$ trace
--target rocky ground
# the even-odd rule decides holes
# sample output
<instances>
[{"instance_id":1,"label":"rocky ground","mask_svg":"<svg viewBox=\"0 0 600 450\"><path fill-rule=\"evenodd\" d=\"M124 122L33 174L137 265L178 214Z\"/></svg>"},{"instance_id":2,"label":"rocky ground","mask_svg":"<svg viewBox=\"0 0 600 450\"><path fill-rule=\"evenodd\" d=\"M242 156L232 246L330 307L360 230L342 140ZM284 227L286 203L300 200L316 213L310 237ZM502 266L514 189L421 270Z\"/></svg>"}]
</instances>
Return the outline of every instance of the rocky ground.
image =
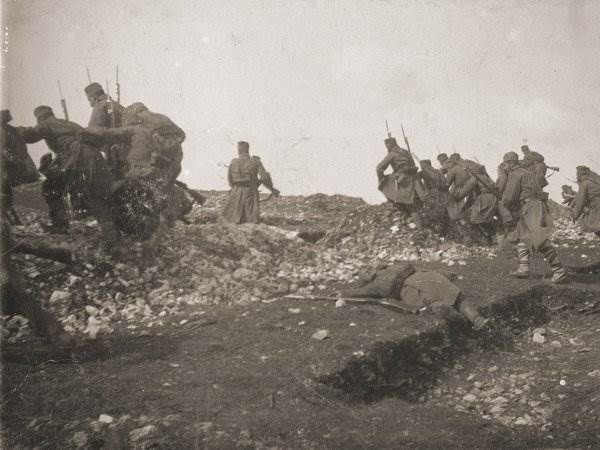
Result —
<instances>
[{"instance_id":1,"label":"rocky ground","mask_svg":"<svg viewBox=\"0 0 600 450\"><path fill-rule=\"evenodd\" d=\"M422 385L414 381L427 364L411 368L413 382L406 384L406 374L376 362L381 342L399 344L417 335L446 330L446 321L429 314L417 316L390 313L372 306L354 307L280 299L286 294L334 293L339 284L357 280L363 268L404 259L433 268L450 268L458 274L458 285L485 310L504 298L517 296L541 281L505 279L513 264L511 252L497 247L465 246L431 232L419 233L387 205L366 205L362 200L339 196L284 197L263 202L264 224L233 227L217 223L224 193L210 192L208 204L191 212L189 225L179 223L162 242L157 266L141 267L135 242L125 242L129 250L121 261L109 260L95 253L97 227L92 220L76 223L65 244L75 250L79 262L72 268L31 257L16 257L31 290L83 344L69 359L53 360L40 339L32 336L23 317L4 319L4 431L8 448L320 448L397 448L401 446L416 448L478 448L482 437L493 448L554 445L587 445L598 437L597 374L600 358L597 353L598 327L596 277L593 273L600 256L600 245L564 217L559 219L555 240L567 262L577 269L572 281L579 287L576 309L560 307L555 318L518 327L507 318L505 329L512 330L510 350L481 346L492 337L465 332L467 349L425 376ZM39 200L32 192L20 192L20 210L30 224L14 231L16 235L38 234ZM560 295L559 308L573 293ZM546 268L537 261L537 272L542 276Z\"/></svg>"}]
</instances>

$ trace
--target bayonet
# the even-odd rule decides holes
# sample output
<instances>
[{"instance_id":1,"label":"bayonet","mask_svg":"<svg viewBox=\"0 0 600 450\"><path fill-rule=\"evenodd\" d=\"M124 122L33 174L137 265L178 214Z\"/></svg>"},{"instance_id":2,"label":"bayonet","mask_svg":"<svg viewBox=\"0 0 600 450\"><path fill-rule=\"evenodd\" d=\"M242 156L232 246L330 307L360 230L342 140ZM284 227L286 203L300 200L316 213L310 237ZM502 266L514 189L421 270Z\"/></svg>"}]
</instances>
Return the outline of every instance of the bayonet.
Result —
<instances>
[{"instance_id":1,"label":"bayonet","mask_svg":"<svg viewBox=\"0 0 600 450\"><path fill-rule=\"evenodd\" d=\"M67 107L66 100L64 97L62 90L61 84L59 80L57 80L58 89L59 91L60 101L64 116L65 120L69 120L68 112Z\"/></svg>"}]
</instances>

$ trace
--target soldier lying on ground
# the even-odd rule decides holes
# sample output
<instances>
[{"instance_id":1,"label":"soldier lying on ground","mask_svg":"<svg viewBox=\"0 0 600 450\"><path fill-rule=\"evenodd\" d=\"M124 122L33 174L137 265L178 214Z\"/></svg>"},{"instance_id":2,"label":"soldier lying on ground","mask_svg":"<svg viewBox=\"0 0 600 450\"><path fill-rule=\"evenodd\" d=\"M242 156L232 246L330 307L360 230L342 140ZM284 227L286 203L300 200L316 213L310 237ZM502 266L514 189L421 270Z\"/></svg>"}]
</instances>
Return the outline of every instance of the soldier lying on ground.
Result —
<instances>
[{"instance_id":1,"label":"soldier lying on ground","mask_svg":"<svg viewBox=\"0 0 600 450\"><path fill-rule=\"evenodd\" d=\"M228 180L231 190L223 211L222 216L227 222L235 224L252 223L260 223L260 218L259 193L258 189L261 184L271 191L272 195L279 196L279 191L274 186L270 175L266 170L258 156L250 156L249 151L249 143L242 141L238 143L238 157L233 159L230 164L228 170Z\"/></svg>"},{"instance_id":2,"label":"soldier lying on ground","mask_svg":"<svg viewBox=\"0 0 600 450\"><path fill-rule=\"evenodd\" d=\"M572 205L572 215L574 222L581 217L581 223L584 231L592 232L600 237L600 176L585 166L579 166L576 168L577 174L577 178L579 189Z\"/></svg>"},{"instance_id":3,"label":"soldier lying on ground","mask_svg":"<svg viewBox=\"0 0 600 450\"><path fill-rule=\"evenodd\" d=\"M453 309L464 315L472 324L475 329L481 329L489 321L478 312L477 308L463 297L459 288L443 275L434 271L416 269L409 263L399 263L387 267L383 266L374 271L363 276L363 286L342 291L342 297L371 298L384 298L397 300L397 304L409 312L416 313L426 308L430 308L434 312L444 314Z\"/></svg>"}]
</instances>

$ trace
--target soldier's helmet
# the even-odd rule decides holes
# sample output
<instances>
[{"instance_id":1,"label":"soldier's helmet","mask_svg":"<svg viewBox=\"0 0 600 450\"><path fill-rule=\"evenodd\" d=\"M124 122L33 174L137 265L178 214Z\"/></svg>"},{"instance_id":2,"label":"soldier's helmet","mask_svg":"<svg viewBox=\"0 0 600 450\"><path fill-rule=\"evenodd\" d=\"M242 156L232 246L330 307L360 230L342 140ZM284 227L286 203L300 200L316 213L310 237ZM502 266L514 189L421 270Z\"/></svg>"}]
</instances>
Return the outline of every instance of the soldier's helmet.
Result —
<instances>
[{"instance_id":1,"label":"soldier's helmet","mask_svg":"<svg viewBox=\"0 0 600 450\"><path fill-rule=\"evenodd\" d=\"M398 147L398 145L396 139L392 137L389 137L384 140L385 145L388 150L391 150Z\"/></svg>"},{"instance_id":2,"label":"soldier's helmet","mask_svg":"<svg viewBox=\"0 0 600 450\"><path fill-rule=\"evenodd\" d=\"M9 110L7 109L5 109L0 111L0 115L2 124L5 124L9 122L13 119L11 114Z\"/></svg>"},{"instance_id":3,"label":"soldier's helmet","mask_svg":"<svg viewBox=\"0 0 600 450\"><path fill-rule=\"evenodd\" d=\"M511 151L504 154L503 158L503 162L518 162L518 156L516 152Z\"/></svg>"},{"instance_id":4,"label":"soldier's helmet","mask_svg":"<svg viewBox=\"0 0 600 450\"><path fill-rule=\"evenodd\" d=\"M42 105L37 107L36 107L33 112L34 115L38 121L41 121L49 117L54 116L54 114L52 108L48 106Z\"/></svg>"}]
</instances>

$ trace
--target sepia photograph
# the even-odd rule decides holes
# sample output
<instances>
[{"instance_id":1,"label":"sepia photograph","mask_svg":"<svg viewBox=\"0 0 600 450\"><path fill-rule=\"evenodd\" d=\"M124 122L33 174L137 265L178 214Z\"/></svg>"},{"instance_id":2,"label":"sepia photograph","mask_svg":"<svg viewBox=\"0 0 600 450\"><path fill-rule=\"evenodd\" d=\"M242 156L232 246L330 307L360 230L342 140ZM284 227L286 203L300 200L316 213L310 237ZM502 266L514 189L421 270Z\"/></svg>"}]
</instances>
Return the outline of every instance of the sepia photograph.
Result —
<instances>
[{"instance_id":1,"label":"sepia photograph","mask_svg":"<svg viewBox=\"0 0 600 450\"><path fill-rule=\"evenodd\" d=\"M494 449L569 450L600 449L600 0L1 0L2 50L0 54L1 180L0 448L8 450L195 450L311 450Z\"/></svg>"}]
</instances>

